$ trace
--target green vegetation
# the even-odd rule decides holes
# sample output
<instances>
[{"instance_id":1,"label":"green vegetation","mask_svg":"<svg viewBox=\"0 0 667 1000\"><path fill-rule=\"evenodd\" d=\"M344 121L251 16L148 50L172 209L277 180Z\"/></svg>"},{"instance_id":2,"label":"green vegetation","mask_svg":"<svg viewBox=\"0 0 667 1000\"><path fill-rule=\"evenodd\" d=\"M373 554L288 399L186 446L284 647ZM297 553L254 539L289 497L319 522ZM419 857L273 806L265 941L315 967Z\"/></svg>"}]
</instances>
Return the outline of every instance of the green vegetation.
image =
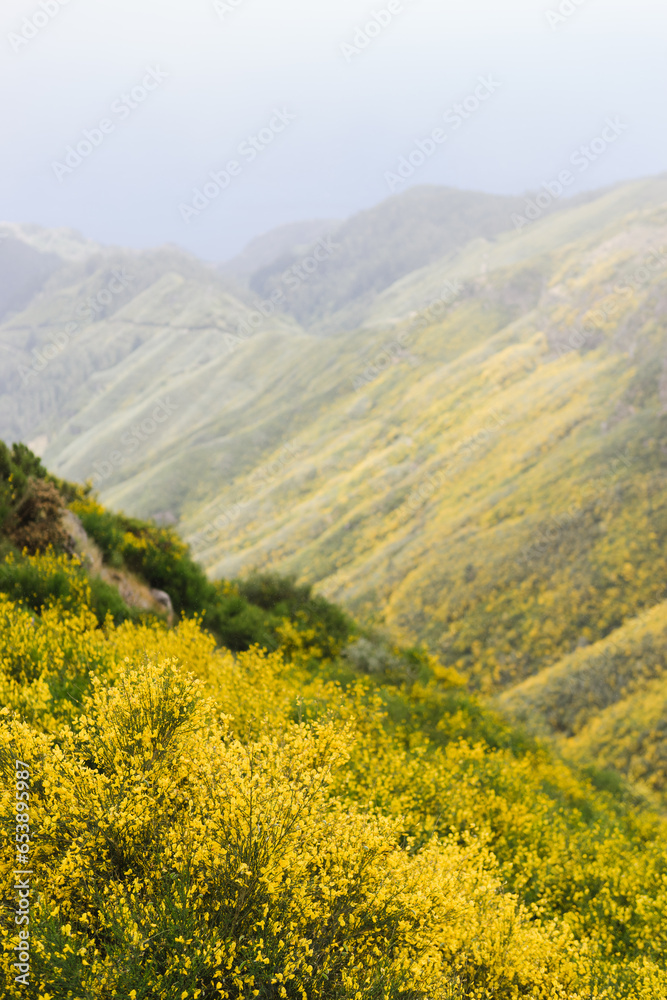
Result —
<instances>
[{"instance_id":1,"label":"green vegetation","mask_svg":"<svg viewBox=\"0 0 667 1000\"><path fill-rule=\"evenodd\" d=\"M355 626L342 611L323 598L312 595L312 588L273 574L258 574L244 581L211 583L179 537L171 530L105 510L88 491L48 476L39 459L24 445L14 445L11 451L0 441L0 486L4 515L0 528L0 545L5 557L0 566L0 590L13 600L37 612L55 604L71 610L79 606L84 590L100 626L109 614L115 623L145 618L147 613L127 605L116 588L98 575L89 575L84 567L53 560L47 565L30 557L49 548L56 553L73 553L75 545L61 521L67 506L78 517L89 538L98 546L106 566L133 574L148 587L167 592L178 617L201 617L207 627L225 647L239 652L258 644L275 651L284 639L285 622L291 622L302 643L306 642L320 658L334 656L351 637ZM21 522L18 514L27 507L26 499L35 496L35 482L48 485L46 500L30 509ZM33 545L21 547L19 530L25 532L32 529Z\"/></svg>"},{"instance_id":2,"label":"green vegetation","mask_svg":"<svg viewBox=\"0 0 667 1000\"><path fill-rule=\"evenodd\" d=\"M515 237L501 236L493 244L471 245L447 261L402 280L376 301L364 327L309 351L266 402L274 426L279 419L298 446L293 460L265 459L261 467L275 470L258 491L255 459L219 489L215 503L192 497L183 509L185 538L214 526L200 557L213 575L239 575L251 567L295 575L363 620L387 629L405 645L426 641L447 665L466 674L482 691L499 691L555 663L583 643L595 643L667 594L666 422L664 377L665 315L661 290L667 268L664 181L621 189L584 205L551 215ZM459 296L434 308L444 277L461 285ZM244 421L256 436L264 429L265 411L258 404ZM232 524L220 523L215 514L239 502ZM108 496L127 496L133 488L128 483ZM241 438L225 427L233 446Z\"/></svg>"},{"instance_id":3,"label":"green vegetation","mask_svg":"<svg viewBox=\"0 0 667 1000\"><path fill-rule=\"evenodd\" d=\"M326 656L333 656L352 634L353 624L342 611L323 598L313 596L309 585L296 586L294 580L271 574L257 574L244 581L210 583L201 567L191 558L187 547L173 531L107 511L85 493L71 504L71 509L80 519L88 535L98 544L110 566L128 568L154 588L168 592L177 613L183 616L203 616L204 624L226 648L240 651L258 643L269 649L276 649L280 641L280 632L285 620L293 621L302 636L308 634L311 644Z\"/></svg>"},{"instance_id":4,"label":"green vegetation","mask_svg":"<svg viewBox=\"0 0 667 1000\"><path fill-rule=\"evenodd\" d=\"M83 587L89 587L91 605L100 626L109 614L115 623L140 617L122 599L117 590L99 578L89 579L82 567L70 567L54 561L47 572L43 562L32 557L16 558L11 552L0 566L0 592L7 594L12 600L39 613L45 608L58 604L62 607L73 609L79 607Z\"/></svg>"},{"instance_id":5,"label":"green vegetation","mask_svg":"<svg viewBox=\"0 0 667 1000\"><path fill-rule=\"evenodd\" d=\"M0 531L4 537L4 546L8 545L9 541L19 526L20 516L19 512L27 497L32 483L36 480L45 480L46 472L39 459L24 445L15 443L10 450L4 443L0 442Z\"/></svg>"},{"instance_id":6,"label":"green vegetation","mask_svg":"<svg viewBox=\"0 0 667 1000\"><path fill-rule=\"evenodd\" d=\"M19 414L21 440L47 435L45 460L64 477L94 483L107 507L174 526L212 578L243 579L252 569L294 577L365 622L385 628L407 646L424 641L449 665L468 674L480 688L499 690L558 661L581 642L594 643L665 594L665 478L664 300L667 182L658 178L619 187L574 203L564 198L553 212L518 233L501 229L507 202L427 188L406 193L345 224L341 250L294 293L317 296L316 310L346 300L351 319L327 312L324 325L306 332L293 314L277 312L248 337L235 337L236 329L250 327L253 296L244 302L208 269L169 250L132 259L137 278L122 299L122 338L113 312L81 326L76 351L7 391L6 426ZM0 326L1 341L27 363L76 299L104 287L119 251L99 253L67 272L74 291L57 286ZM34 331L35 343L22 347L26 327ZM382 238L390 230L403 249ZM353 284L361 261L358 297Z\"/></svg>"}]
</instances>

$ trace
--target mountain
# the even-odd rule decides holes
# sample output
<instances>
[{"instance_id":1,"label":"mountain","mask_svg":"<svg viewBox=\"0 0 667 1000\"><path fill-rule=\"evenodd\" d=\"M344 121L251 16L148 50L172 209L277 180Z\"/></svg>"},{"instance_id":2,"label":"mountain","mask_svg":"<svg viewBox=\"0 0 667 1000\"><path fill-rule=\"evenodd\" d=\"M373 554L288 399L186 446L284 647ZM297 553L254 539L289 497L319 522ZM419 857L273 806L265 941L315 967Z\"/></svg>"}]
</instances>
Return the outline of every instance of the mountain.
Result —
<instances>
[{"instance_id":1,"label":"mountain","mask_svg":"<svg viewBox=\"0 0 667 1000\"><path fill-rule=\"evenodd\" d=\"M282 254L253 273L249 280L250 287L260 298L267 299L277 290L283 290L288 311L305 325L313 325L329 333L338 333L342 327L352 329L360 323L377 295L402 277L459 249L475 239L490 239L509 228L511 216L524 208L523 199L482 194L432 186L419 186L388 199L376 207L359 213L332 231L325 250L314 260L317 266L300 281L298 269L308 255L301 250Z\"/></svg>"},{"instance_id":2,"label":"mountain","mask_svg":"<svg viewBox=\"0 0 667 1000\"><path fill-rule=\"evenodd\" d=\"M0 284L0 296L4 289L33 286L38 289L27 304L4 313L0 338L4 361L0 375L0 422L6 437L13 440L51 439L57 432L79 434L77 419L68 430L68 420L82 416L119 369L138 360L146 378L152 379L142 347L155 349L161 337L178 341L180 373L185 376L204 362L207 339L235 330L250 311L242 290L229 278L172 246L149 252L130 251L73 241L70 234L31 232L27 235L8 235L3 244L18 267L23 262L22 285L11 272ZM11 234L11 228L5 226L0 235ZM22 248L23 257L16 250L15 243ZM142 392L140 373L137 389Z\"/></svg>"},{"instance_id":3,"label":"mountain","mask_svg":"<svg viewBox=\"0 0 667 1000\"><path fill-rule=\"evenodd\" d=\"M630 183L574 203L563 201L517 231L511 223L516 200L481 200L476 231L468 195L462 196L467 222L455 213L445 257L423 264L426 212L416 211L414 256L399 265L414 268L363 302L361 326L324 332L317 324L302 325L283 303L276 309L176 249L131 254L110 249L59 266L28 306L3 319L0 342L17 367L5 369L0 426L6 437L45 441L44 458L61 476L80 481L91 477L105 502L130 513L175 524L213 576L237 576L255 567L290 572L407 644L425 640L447 665L463 671L483 690L499 691L558 662L583 642L595 644L666 593L665 428L665 282L667 243L667 178ZM79 325L69 345L23 384L18 364L26 366L78 309ZM452 202L452 192L428 189L390 200L374 211L390 232L399 207ZM110 293L113 272L124 267L137 273L132 285ZM374 262L368 237L369 273L382 274L387 248L380 242ZM333 309L341 302L336 278L330 292ZM505 211L505 231L481 236L499 223ZM367 231L361 216L345 231ZM361 308L352 289L350 309Z\"/></svg>"},{"instance_id":4,"label":"mountain","mask_svg":"<svg viewBox=\"0 0 667 1000\"><path fill-rule=\"evenodd\" d=\"M311 245L337 228L339 224L337 220L311 220L282 225L254 239L235 257L219 266L220 273L230 275L246 284L254 273L272 264L277 259L287 256L298 256L300 251L306 252Z\"/></svg>"},{"instance_id":5,"label":"mountain","mask_svg":"<svg viewBox=\"0 0 667 1000\"><path fill-rule=\"evenodd\" d=\"M586 764L593 760L600 767L621 775L644 794L663 806L667 798L667 759L665 739L667 724L667 601L658 601L596 643L581 647L531 678L506 690L497 700L498 708L543 738L550 739L561 754L574 761Z\"/></svg>"}]
</instances>

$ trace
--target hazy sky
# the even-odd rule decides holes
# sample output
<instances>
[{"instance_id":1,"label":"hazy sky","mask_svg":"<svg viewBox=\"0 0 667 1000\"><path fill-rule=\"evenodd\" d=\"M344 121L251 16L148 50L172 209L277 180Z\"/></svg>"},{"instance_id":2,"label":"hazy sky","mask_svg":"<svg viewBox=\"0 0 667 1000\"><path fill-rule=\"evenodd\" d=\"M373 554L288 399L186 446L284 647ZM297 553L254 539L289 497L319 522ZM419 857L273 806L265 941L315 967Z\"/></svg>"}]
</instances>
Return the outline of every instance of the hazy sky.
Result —
<instances>
[{"instance_id":1,"label":"hazy sky","mask_svg":"<svg viewBox=\"0 0 667 1000\"><path fill-rule=\"evenodd\" d=\"M378 0L374 3L332 0L67 0L2 0L0 23L3 151L0 163L0 219L76 228L95 240L141 247L172 241L210 260L225 260L254 236L284 222L314 218L342 218L414 183L435 183L502 193L519 193L553 180L566 168L574 175L570 192L667 170L665 0ZM212 171L226 188L220 192L209 176ZM435 128L440 142L426 141Z\"/></svg>"}]
</instances>

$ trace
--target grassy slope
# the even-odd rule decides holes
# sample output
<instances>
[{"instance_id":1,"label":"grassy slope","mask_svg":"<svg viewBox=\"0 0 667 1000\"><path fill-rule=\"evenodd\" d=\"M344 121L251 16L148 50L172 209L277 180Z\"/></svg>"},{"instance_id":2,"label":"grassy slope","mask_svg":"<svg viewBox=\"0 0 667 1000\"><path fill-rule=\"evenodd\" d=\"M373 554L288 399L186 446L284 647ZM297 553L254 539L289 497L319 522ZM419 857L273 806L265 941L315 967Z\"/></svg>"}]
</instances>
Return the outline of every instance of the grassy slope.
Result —
<instances>
[{"instance_id":1,"label":"grassy slope","mask_svg":"<svg viewBox=\"0 0 667 1000\"><path fill-rule=\"evenodd\" d=\"M199 327L209 337L218 328L233 329L249 310L236 296L229 280L176 248L139 252L69 242L56 231L38 231L27 245L23 242L31 237L20 229L13 241L51 262L52 272L37 295L20 310L0 315L0 342L4 359L0 379L0 436L10 440L29 440L45 434L51 442L59 434L55 450L61 452L73 436L86 428L86 414L128 359L139 360L135 381L121 405L132 406L132 389L142 391L141 366L157 345L175 337L186 340L191 325L195 330L188 356L178 357L184 372L198 364L206 346L197 337ZM108 418L119 400L111 393L102 412ZM88 306L100 294L103 301L95 302L96 314ZM123 275L125 288L118 285L117 274ZM44 350L52 356L44 367ZM81 473L92 474L92 469L82 467Z\"/></svg>"}]
</instances>

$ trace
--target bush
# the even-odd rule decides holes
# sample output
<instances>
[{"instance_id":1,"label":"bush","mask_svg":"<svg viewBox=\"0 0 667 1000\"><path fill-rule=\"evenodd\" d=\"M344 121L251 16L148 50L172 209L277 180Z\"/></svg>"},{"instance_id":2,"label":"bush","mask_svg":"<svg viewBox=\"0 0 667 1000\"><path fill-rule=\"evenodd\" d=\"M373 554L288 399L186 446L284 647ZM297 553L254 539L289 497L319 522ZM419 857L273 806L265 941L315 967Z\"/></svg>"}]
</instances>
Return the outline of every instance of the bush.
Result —
<instances>
[{"instance_id":1,"label":"bush","mask_svg":"<svg viewBox=\"0 0 667 1000\"><path fill-rule=\"evenodd\" d=\"M80 519L85 530L102 551L105 561L117 567L124 566L141 577L153 588L163 590L169 594L175 611L179 614L198 614L209 606L215 595L215 590L200 567L191 558L187 547L173 531L108 511L92 498L80 496L70 507Z\"/></svg>"},{"instance_id":2,"label":"bush","mask_svg":"<svg viewBox=\"0 0 667 1000\"><path fill-rule=\"evenodd\" d=\"M270 573L254 573L244 580L234 581L239 593L251 603L269 612L278 620L288 618L295 622L300 630L314 632L313 640L319 647L325 657L335 656L350 640L356 631L356 625L340 608L322 597L313 595L311 585L297 585L294 577L285 577Z\"/></svg>"},{"instance_id":3,"label":"bush","mask_svg":"<svg viewBox=\"0 0 667 1000\"><path fill-rule=\"evenodd\" d=\"M26 550L31 554L51 548L62 551L72 551L72 543L62 523L62 519L65 509L61 496L53 483L31 477L28 481L23 497L16 507L8 534L12 542L21 550Z\"/></svg>"},{"instance_id":4,"label":"bush","mask_svg":"<svg viewBox=\"0 0 667 1000\"><path fill-rule=\"evenodd\" d=\"M0 598L0 826L13 833L0 844L0 891L10 920L0 925L0 996L15 996L14 959L15 760L26 761L30 771L32 901L30 930L34 995L102 1000L197 999L356 1000L652 1000L666 995L667 869L664 819L620 797L604 776L586 775L560 762L540 744L517 741L508 725L461 689L460 678L417 649L401 657L415 668L409 679L357 673L340 685L323 659L317 672L256 648L233 656L189 618L170 630L158 619L98 628L86 587L76 561L49 553L23 560L48 578L66 576L72 589L45 585L40 615ZM219 596L241 615L245 600L228 584Z\"/></svg>"},{"instance_id":5,"label":"bush","mask_svg":"<svg viewBox=\"0 0 667 1000\"><path fill-rule=\"evenodd\" d=\"M30 479L45 479L46 471L41 464L40 460L23 444L14 444L10 450L4 442L0 441L0 532L6 534L8 529L12 527L12 520L17 506L23 499Z\"/></svg>"},{"instance_id":6,"label":"bush","mask_svg":"<svg viewBox=\"0 0 667 1000\"><path fill-rule=\"evenodd\" d=\"M128 664L111 685L97 681L78 721L59 735L58 745L15 720L0 724L0 765L7 788L15 781L17 759L29 765L32 786L31 807L41 824L32 852L40 887L31 911L32 979L36 994L93 998L202 997L235 1000L256 996L289 1000L435 1000L442 997L508 1000L573 996L574 956L569 932L534 922L514 896L503 891L492 855L480 847L433 839L419 851L400 841L400 821L343 803L330 792L335 773L345 768L354 741L350 728L327 722L296 725L243 742L233 737L195 680L169 663ZM9 890L12 848L6 840L2 852L3 881ZM7 980L12 976L10 950L3 961Z\"/></svg>"},{"instance_id":7,"label":"bush","mask_svg":"<svg viewBox=\"0 0 667 1000\"><path fill-rule=\"evenodd\" d=\"M381 674L396 673L404 677L407 673L407 665L403 659L394 653L383 644L366 637L362 637L346 648L344 655L355 668L363 673L370 674Z\"/></svg>"},{"instance_id":8,"label":"bush","mask_svg":"<svg viewBox=\"0 0 667 1000\"><path fill-rule=\"evenodd\" d=\"M55 556L52 552L42 556L33 556L26 558L10 555L0 567L0 591L6 594L11 600L26 606L39 613L47 607L57 604L64 608L73 610L84 604L89 605L89 589L88 580L79 563Z\"/></svg>"},{"instance_id":9,"label":"bush","mask_svg":"<svg viewBox=\"0 0 667 1000\"><path fill-rule=\"evenodd\" d=\"M284 644L281 635L282 624L286 618L293 623L300 636L299 650L316 650L318 656L334 657L354 633L355 625L343 611L323 598L313 595L309 585L297 585L293 579L271 574L255 574L246 580L232 582L210 582L201 568L191 557L188 548L172 530L107 511L91 497L81 494L70 507L79 517L86 531L101 549L106 561L118 567L125 566L145 580L150 586L168 593L177 614L181 616L204 615L204 626L211 630L221 644L234 651L246 650L257 644L273 650Z\"/></svg>"},{"instance_id":10,"label":"bush","mask_svg":"<svg viewBox=\"0 0 667 1000\"><path fill-rule=\"evenodd\" d=\"M121 567L123 563L123 547L124 531L119 517L106 510L90 498L80 497L72 503L71 508L78 517L87 533L97 545L101 551L105 562L113 566Z\"/></svg>"},{"instance_id":11,"label":"bush","mask_svg":"<svg viewBox=\"0 0 667 1000\"><path fill-rule=\"evenodd\" d=\"M90 579L77 559L55 554L52 550L45 553L27 557L10 554L0 566L0 593L4 593L12 600L40 614L46 609L57 605L65 610L76 611L84 605L94 611L100 625L104 623L107 614L111 614L115 623L130 620L138 620L140 615L124 603L117 590L99 579Z\"/></svg>"}]
</instances>

